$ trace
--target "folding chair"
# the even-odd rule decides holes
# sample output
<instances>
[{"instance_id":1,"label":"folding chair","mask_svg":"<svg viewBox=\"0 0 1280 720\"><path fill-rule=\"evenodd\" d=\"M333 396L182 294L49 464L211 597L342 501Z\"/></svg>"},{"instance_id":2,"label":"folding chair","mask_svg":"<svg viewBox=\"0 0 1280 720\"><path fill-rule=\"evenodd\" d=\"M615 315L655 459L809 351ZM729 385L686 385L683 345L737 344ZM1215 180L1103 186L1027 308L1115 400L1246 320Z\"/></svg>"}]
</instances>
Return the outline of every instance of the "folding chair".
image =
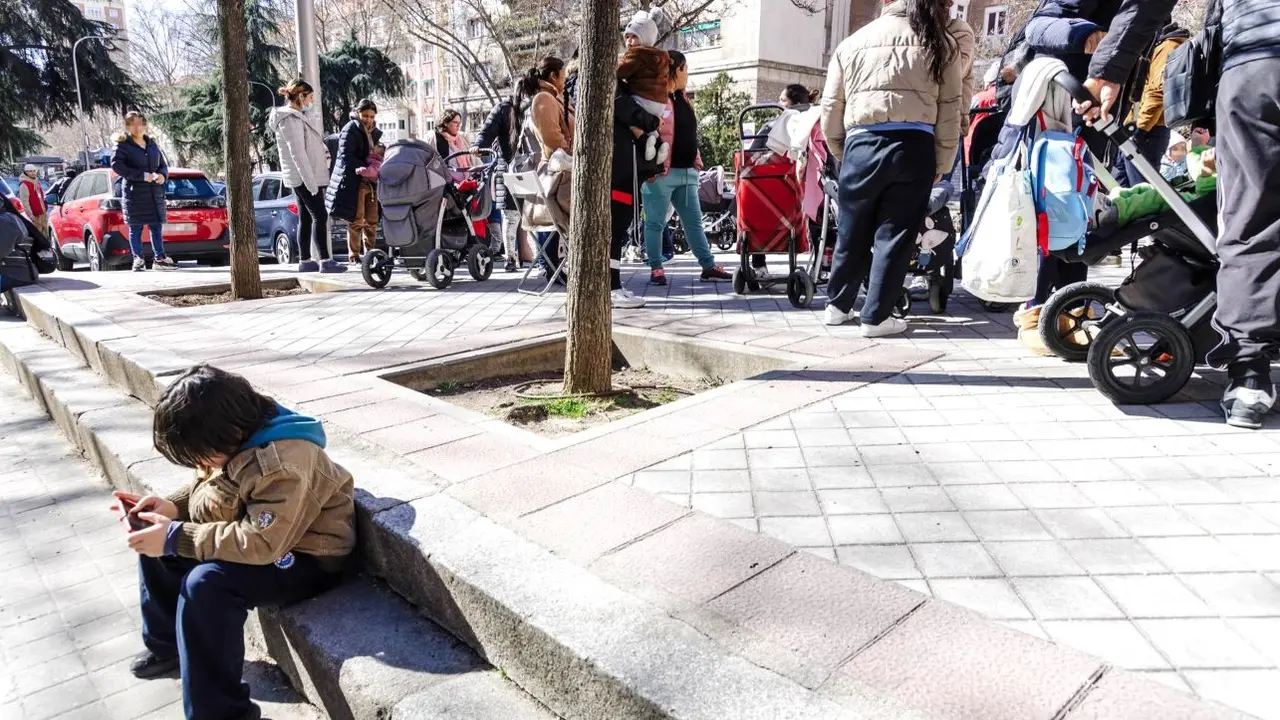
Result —
<instances>
[{"instance_id":1,"label":"folding chair","mask_svg":"<svg viewBox=\"0 0 1280 720\"><path fill-rule=\"evenodd\" d=\"M538 256L529 266L517 287L517 292L537 296L543 296L549 292L567 266L568 256L568 238L562 232L560 241L565 247L558 263L554 262L545 245L535 240ZM523 172L506 172L503 177L508 191L525 202L547 202L545 189L536 169ZM536 282L532 288L526 286L538 265L537 260L541 260L546 267L554 269L545 284L539 289ZM555 225L543 227L530 227L526 225L525 230L530 233L547 232L561 232Z\"/></svg>"}]
</instances>

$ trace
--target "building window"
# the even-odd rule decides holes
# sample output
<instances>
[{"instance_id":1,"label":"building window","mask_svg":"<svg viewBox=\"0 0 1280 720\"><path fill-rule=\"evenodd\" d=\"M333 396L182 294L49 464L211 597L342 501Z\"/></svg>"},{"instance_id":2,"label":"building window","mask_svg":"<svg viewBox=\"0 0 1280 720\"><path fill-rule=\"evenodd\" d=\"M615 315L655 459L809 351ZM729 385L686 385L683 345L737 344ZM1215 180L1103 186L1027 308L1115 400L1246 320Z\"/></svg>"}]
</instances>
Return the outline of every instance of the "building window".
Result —
<instances>
[{"instance_id":1,"label":"building window","mask_svg":"<svg viewBox=\"0 0 1280 720\"><path fill-rule=\"evenodd\" d=\"M989 37L1003 37L1006 33L1007 11L1004 6L988 7L985 13L984 34Z\"/></svg>"},{"instance_id":2,"label":"building window","mask_svg":"<svg viewBox=\"0 0 1280 720\"><path fill-rule=\"evenodd\" d=\"M429 98L434 96L434 78L428 78L421 80L421 85L423 89L423 96Z\"/></svg>"},{"instance_id":3,"label":"building window","mask_svg":"<svg viewBox=\"0 0 1280 720\"><path fill-rule=\"evenodd\" d=\"M967 21L968 0L955 0L950 11L951 18L963 21Z\"/></svg>"},{"instance_id":4,"label":"building window","mask_svg":"<svg viewBox=\"0 0 1280 720\"><path fill-rule=\"evenodd\" d=\"M88 8L85 12L86 17L99 20L103 18L103 12L102 8Z\"/></svg>"},{"instance_id":5,"label":"building window","mask_svg":"<svg viewBox=\"0 0 1280 720\"><path fill-rule=\"evenodd\" d=\"M719 47L721 43L721 24L719 20L699 23L681 28L678 32L676 40L677 48L684 52L689 52Z\"/></svg>"},{"instance_id":6,"label":"building window","mask_svg":"<svg viewBox=\"0 0 1280 720\"><path fill-rule=\"evenodd\" d=\"M406 128L406 122L403 118L398 121L398 129L401 130L405 130Z\"/></svg>"},{"instance_id":7,"label":"building window","mask_svg":"<svg viewBox=\"0 0 1280 720\"><path fill-rule=\"evenodd\" d=\"M472 18L467 21L467 27L468 37L471 39L476 39L484 37L484 26L483 21L479 18Z\"/></svg>"}]
</instances>

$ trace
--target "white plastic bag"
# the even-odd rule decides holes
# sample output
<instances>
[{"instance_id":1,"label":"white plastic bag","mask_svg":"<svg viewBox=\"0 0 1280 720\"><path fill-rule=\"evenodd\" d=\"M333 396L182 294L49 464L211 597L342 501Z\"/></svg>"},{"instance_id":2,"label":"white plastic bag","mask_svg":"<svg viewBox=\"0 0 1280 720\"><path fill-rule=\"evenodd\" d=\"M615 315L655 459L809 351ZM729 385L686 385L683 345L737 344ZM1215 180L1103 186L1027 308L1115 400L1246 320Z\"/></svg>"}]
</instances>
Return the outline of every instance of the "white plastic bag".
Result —
<instances>
[{"instance_id":1,"label":"white plastic bag","mask_svg":"<svg viewBox=\"0 0 1280 720\"><path fill-rule=\"evenodd\" d=\"M962 287L983 301L1004 303L1023 302L1035 296L1039 258L1036 217L1029 174L1026 169L1025 147L1021 147L1007 161L992 168L991 178L984 192L973 224L963 241L962 260Z\"/></svg>"}]
</instances>

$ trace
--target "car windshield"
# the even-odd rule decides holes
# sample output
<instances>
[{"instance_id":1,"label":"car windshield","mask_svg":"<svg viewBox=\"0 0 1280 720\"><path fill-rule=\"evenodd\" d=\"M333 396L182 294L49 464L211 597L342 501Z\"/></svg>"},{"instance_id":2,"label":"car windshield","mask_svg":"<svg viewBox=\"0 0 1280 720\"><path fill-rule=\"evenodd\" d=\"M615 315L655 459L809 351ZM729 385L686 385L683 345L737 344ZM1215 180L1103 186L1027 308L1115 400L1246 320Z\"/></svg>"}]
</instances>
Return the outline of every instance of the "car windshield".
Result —
<instances>
[{"instance_id":1,"label":"car windshield","mask_svg":"<svg viewBox=\"0 0 1280 720\"><path fill-rule=\"evenodd\" d=\"M166 184L166 198L171 199L188 199L209 198L217 196L218 192L214 189L213 184L204 177L171 177ZM122 196L122 181L119 177L115 180L115 196Z\"/></svg>"},{"instance_id":2,"label":"car windshield","mask_svg":"<svg viewBox=\"0 0 1280 720\"><path fill-rule=\"evenodd\" d=\"M0 177L0 196L9 197L15 194L4 177Z\"/></svg>"}]
</instances>

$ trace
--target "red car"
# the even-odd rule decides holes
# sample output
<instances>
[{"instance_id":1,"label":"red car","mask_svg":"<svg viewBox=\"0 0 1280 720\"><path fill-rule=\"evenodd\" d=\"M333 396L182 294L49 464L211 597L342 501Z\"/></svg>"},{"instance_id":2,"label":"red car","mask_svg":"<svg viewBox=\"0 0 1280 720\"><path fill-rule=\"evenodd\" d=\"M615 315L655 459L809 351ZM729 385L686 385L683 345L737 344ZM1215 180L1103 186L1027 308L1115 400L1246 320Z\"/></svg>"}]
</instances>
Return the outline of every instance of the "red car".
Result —
<instances>
[{"instance_id":1,"label":"red car","mask_svg":"<svg viewBox=\"0 0 1280 720\"><path fill-rule=\"evenodd\" d=\"M50 233L60 270L70 270L75 262L87 262L92 270L126 269L131 265L132 259L121 203L121 179L110 169L100 168L81 173L70 183L59 202L49 210ZM167 218L163 237L166 255L176 261L195 260L212 265L226 265L229 261L229 240L228 219L225 201L202 172L196 170L171 168L166 187ZM145 258L149 266L152 259L149 229L143 235Z\"/></svg>"}]
</instances>

